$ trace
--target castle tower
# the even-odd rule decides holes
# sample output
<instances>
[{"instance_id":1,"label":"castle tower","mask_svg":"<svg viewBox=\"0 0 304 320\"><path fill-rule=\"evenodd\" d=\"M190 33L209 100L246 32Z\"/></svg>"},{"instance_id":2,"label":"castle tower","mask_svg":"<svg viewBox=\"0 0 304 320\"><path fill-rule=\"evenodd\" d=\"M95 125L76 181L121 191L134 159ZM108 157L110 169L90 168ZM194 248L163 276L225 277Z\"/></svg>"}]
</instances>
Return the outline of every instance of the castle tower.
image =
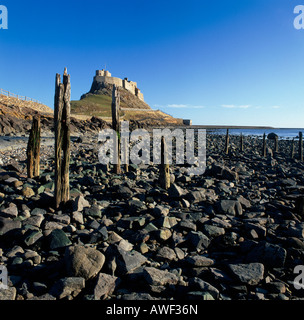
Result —
<instances>
[{"instance_id":1,"label":"castle tower","mask_svg":"<svg viewBox=\"0 0 304 320\"><path fill-rule=\"evenodd\" d=\"M104 69L100 70L96 70L96 75L94 78L94 80L90 91L93 92L103 84L112 84L123 88L127 90L131 93L136 96L141 100L144 101L144 99L143 95L137 87L137 83L133 81L128 80L128 78L124 78L124 80L121 79L116 77L112 77L111 73L108 71Z\"/></svg>"}]
</instances>

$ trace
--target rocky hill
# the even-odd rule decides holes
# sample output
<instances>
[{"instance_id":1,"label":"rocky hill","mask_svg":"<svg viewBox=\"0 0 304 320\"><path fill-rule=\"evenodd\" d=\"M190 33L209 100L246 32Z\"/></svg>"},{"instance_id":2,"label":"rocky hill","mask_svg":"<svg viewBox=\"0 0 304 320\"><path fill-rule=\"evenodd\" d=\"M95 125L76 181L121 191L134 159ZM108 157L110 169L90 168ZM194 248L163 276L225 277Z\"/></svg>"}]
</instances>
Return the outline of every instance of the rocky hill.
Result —
<instances>
[{"instance_id":1,"label":"rocky hill","mask_svg":"<svg viewBox=\"0 0 304 320\"><path fill-rule=\"evenodd\" d=\"M39 115L41 119L41 127L44 135L52 134L54 121L53 116L53 110L46 106L41 104L35 104L28 101L22 101L15 98L8 97L0 95L0 135L5 136L24 135L28 134L32 124L32 120L33 116ZM78 120L72 117L71 120L71 128L72 134L80 134L93 132L97 132L101 129L108 126L106 122L96 117L92 117L87 120Z\"/></svg>"},{"instance_id":2,"label":"rocky hill","mask_svg":"<svg viewBox=\"0 0 304 320\"><path fill-rule=\"evenodd\" d=\"M174 125L182 125L182 119L175 118L159 110L154 110L146 103L125 89L121 87L119 89L120 95L121 117L122 120L131 120L139 122L141 127L149 126ZM113 84L98 84L93 82L91 91L81 96L81 99L77 101L71 101L71 112L74 117L78 119L86 119L93 116L99 117L109 121L111 118L111 109Z\"/></svg>"}]
</instances>

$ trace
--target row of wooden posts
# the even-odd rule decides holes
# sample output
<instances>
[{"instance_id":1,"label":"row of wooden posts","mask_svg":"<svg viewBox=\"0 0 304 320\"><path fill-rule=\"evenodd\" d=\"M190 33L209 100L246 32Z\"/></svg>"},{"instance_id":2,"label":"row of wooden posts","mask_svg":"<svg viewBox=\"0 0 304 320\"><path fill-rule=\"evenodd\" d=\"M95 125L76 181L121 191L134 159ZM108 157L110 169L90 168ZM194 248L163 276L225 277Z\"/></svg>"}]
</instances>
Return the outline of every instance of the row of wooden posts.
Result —
<instances>
[{"instance_id":1,"label":"row of wooden posts","mask_svg":"<svg viewBox=\"0 0 304 320\"><path fill-rule=\"evenodd\" d=\"M70 78L65 67L62 83L60 74L56 74L54 108L55 147L55 192L54 196L56 209L69 200L70 196L69 174L70 152L70 99L71 89ZM40 150L41 130L40 117L34 117L29 137L27 149L27 173L29 178L39 177L40 168ZM121 146L120 127L120 97L118 89L114 84L112 95L112 128L117 132L118 142L118 149L117 164L114 164L114 174L121 174L120 155ZM169 165L167 159L167 147L164 137L161 138L161 159L159 179L160 186L164 189L169 189L170 185L170 174ZM229 130L227 129L224 154L229 154ZM303 161L303 151L302 134L300 131L299 148L300 159ZM262 154L266 158L266 136L264 133L263 140L263 145ZM240 151L244 151L243 136L241 133L240 140ZM275 151L278 151L278 141L276 138L275 143ZM129 172L128 164L124 164L124 171ZM292 157L294 157L294 141L292 141Z\"/></svg>"},{"instance_id":2,"label":"row of wooden posts","mask_svg":"<svg viewBox=\"0 0 304 320\"><path fill-rule=\"evenodd\" d=\"M298 150L299 158L300 161L303 161L303 133L299 132ZM265 157L267 156L267 143L266 134L264 133L263 137L262 152L262 156ZM227 156L229 153L229 129L227 129L226 134L224 151ZM295 155L295 140L294 137L291 143L291 149L290 158L294 159ZM240 136L240 144L239 149L242 153L244 150L244 139L242 133ZM277 152L279 151L278 139L277 135L273 140L274 140L274 151Z\"/></svg>"},{"instance_id":3,"label":"row of wooden posts","mask_svg":"<svg viewBox=\"0 0 304 320\"><path fill-rule=\"evenodd\" d=\"M70 75L67 74L67 70L65 67L62 83L60 74L56 74L54 108L54 120L55 142L55 192L54 197L56 210L70 199L69 173L70 153L70 96L71 92ZM35 116L33 120L27 147L27 174L29 178L39 177L40 171L40 155L41 129L40 116ZM117 87L114 84L112 95L112 128L117 132L118 142L118 150L117 164L114 164L114 174L121 174L120 155L121 146L120 127L120 95ZM169 165L166 160L167 149L164 138L162 136L161 145L162 155L160 169L160 185L167 190L170 186L170 178ZM128 164L124 164L124 171L128 173L129 169Z\"/></svg>"}]
</instances>

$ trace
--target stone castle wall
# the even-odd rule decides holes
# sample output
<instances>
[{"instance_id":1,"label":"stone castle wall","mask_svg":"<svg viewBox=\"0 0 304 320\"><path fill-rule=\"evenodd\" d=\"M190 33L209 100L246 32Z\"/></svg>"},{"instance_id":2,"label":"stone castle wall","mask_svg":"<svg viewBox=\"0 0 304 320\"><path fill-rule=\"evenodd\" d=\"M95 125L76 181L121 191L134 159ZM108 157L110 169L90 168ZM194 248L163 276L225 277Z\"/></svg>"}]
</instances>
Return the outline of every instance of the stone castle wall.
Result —
<instances>
[{"instance_id":1,"label":"stone castle wall","mask_svg":"<svg viewBox=\"0 0 304 320\"><path fill-rule=\"evenodd\" d=\"M132 82L126 81L128 80L123 80L123 86L126 90L130 91L133 95L136 95L136 91L135 91L137 87L137 85L136 85Z\"/></svg>"},{"instance_id":2,"label":"stone castle wall","mask_svg":"<svg viewBox=\"0 0 304 320\"><path fill-rule=\"evenodd\" d=\"M119 78L114 77L102 76L95 76L95 81L97 82L115 85L121 87L123 87L123 80Z\"/></svg>"},{"instance_id":3,"label":"stone castle wall","mask_svg":"<svg viewBox=\"0 0 304 320\"><path fill-rule=\"evenodd\" d=\"M129 81L126 77L124 80L120 79L121 78L112 77L110 72L106 70L96 70L96 75L94 78L94 82L101 83L110 84L114 85L114 84L119 87L123 87L141 100L144 101L144 97L143 95L137 87L137 83L133 81Z\"/></svg>"}]
</instances>

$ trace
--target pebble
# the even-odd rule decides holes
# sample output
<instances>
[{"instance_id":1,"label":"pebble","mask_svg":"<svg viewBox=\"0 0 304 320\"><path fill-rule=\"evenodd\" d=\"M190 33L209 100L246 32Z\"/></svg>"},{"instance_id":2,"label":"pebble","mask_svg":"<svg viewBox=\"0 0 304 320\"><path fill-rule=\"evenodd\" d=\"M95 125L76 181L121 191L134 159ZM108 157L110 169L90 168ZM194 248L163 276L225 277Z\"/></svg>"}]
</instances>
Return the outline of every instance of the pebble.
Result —
<instances>
[{"instance_id":1,"label":"pebble","mask_svg":"<svg viewBox=\"0 0 304 320\"><path fill-rule=\"evenodd\" d=\"M0 289L0 300L121 299L177 299L181 297L191 300L230 300L234 299L273 300L302 299L303 294L292 285L295 276L292 269L303 261L304 236L303 208L304 170L298 159L289 159L289 141L280 140L280 153L273 153L270 140L267 160L260 156L261 140L254 137L244 137L245 153L238 153L238 137L231 136L230 157L223 155L224 137L219 135L209 135L207 141L207 170L203 176L188 176L186 168L171 165L171 187L166 192L158 184L158 168L152 165L142 166L131 165L129 174L113 175L111 166L101 166L94 152L93 144L94 138L85 138L93 143L73 142L70 173L71 201L60 211L55 210L52 203L54 190L54 163L52 147L42 148L41 175L39 179L25 179L25 151L6 150L0 170L0 264L8 267L11 278L8 290Z\"/></svg>"}]
</instances>

